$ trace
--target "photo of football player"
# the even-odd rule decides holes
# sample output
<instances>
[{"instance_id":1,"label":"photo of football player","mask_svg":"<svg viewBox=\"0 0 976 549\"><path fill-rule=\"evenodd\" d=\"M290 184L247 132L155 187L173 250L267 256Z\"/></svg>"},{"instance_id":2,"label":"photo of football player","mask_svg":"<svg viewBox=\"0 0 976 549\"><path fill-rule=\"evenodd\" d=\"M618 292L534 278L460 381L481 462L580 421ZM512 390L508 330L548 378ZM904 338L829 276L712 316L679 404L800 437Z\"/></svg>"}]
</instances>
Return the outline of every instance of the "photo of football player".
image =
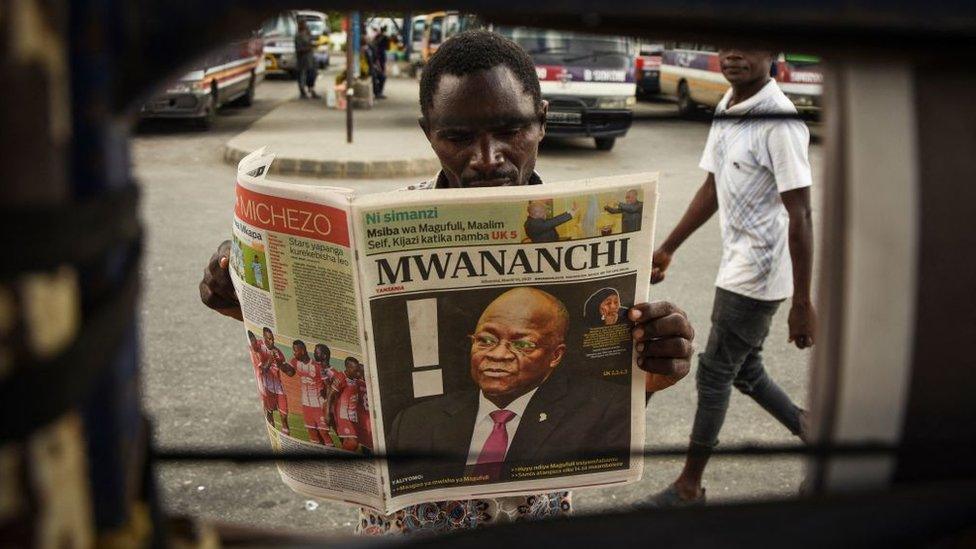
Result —
<instances>
[{"instance_id":1,"label":"photo of football player","mask_svg":"<svg viewBox=\"0 0 976 549\"><path fill-rule=\"evenodd\" d=\"M365 378L365 366L357 360L352 358L355 363L354 373L350 378L350 382L354 382L358 390L357 413L358 423L356 424L357 432L357 437L361 445L368 450L372 450L372 431L371 420L369 410L369 402L367 394L367 384Z\"/></svg>"},{"instance_id":2,"label":"photo of football player","mask_svg":"<svg viewBox=\"0 0 976 549\"><path fill-rule=\"evenodd\" d=\"M295 340L292 345L293 355L290 363L299 377L301 384L301 397L304 422L310 441L314 443L329 446L335 446L328 432L328 428L323 407L324 400L322 394L325 387L325 380L322 374L323 369L321 363L314 360L308 355L306 344L301 340Z\"/></svg>"},{"instance_id":3,"label":"photo of football player","mask_svg":"<svg viewBox=\"0 0 976 549\"><path fill-rule=\"evenodd\" d=\"M344 362L344 372L334 371L332 378L328 399L330 410L330 422L334 425L343 449L349 451L355 451L359 449L359 400L360 389L357 380L356 373L359 362L353 357L347 357Z\"/></svg>"},{"instance_id":4,"label":"photo of football player","mask_svg":"<svg viewBox=\"0 0 976 549\"><path fill-rule=\"evenodd\" d=\"M257 387L263 403L266 393L263 380L261 373L262 358L260 352L260 343L253 332L254 331L248 330L247 333L249 349L249 353L251 360Z\"/></svg>"},{"instance_id":5,"label":"photo of football player","mask_svg":"<svg viewBox=\"0 0 976 549\"><path fill-rule=\"evenodd\" d=\"M255 285L260 288L264 289L264 282L263 265L259 259L258 255L254 255L252 259L252 271Z\"/></svg>"},{"instance_id":6,"label":"photo of football player","mask_svg":"<svg viewBox=\"0 0 976 549\"><path fill-rule=\"evenodd\" d=\"M281 372L293 377L295 369L287 362L282 351L276 347L273 331L268 327L263 327L263 341L258 342L258 353L261 359L261 374L265 390L264 403L267 421L273 426L274 422L273 412L278 410L281 422L281 431L286 435L290 434L288 422L288 406L287 397L281 382Z\"/></svg>"}]
</instances>

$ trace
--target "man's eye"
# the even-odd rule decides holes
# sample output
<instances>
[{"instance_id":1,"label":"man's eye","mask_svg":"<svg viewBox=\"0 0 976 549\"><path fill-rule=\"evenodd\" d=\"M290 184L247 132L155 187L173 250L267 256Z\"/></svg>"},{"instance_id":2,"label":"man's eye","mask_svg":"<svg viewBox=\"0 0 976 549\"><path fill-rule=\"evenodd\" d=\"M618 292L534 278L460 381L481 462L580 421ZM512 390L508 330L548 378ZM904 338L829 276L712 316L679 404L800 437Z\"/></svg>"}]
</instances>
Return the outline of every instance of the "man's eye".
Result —
<instances>
[{"instance_id":1,"label":"man's eye","mask_svg":"<svg viewBox=\"0 0 976 549\"><path fill-rule=\"evenodd\" d=\"M530 352L536 349L537 347L536 343L530 340L520 339L511 342L512 348L518 351L525 352Z\"/></svg>"},{"instance_id":2,"label":"man's eye","mask_svg":"<svg viewBox=\"0 0 976 549\"><path fill-rule=\"evenodd\" d=\"M454 143L462 143L469 142L472 138L471 134L465 134L461 133L453 134L454 133L443 136L448 141Z\"/></svg>"},{"instance_id":3,"label":"man's eye","mask_svg":"<svg viewBox=\"0 0 976 549\"><path fill-rule=\"evenodd\" d=\"M486 347L492 347L498 344L499 340L493 336L487 335L480 335L475 337L475 341L479 346Z\"/></svg>"},{"instance_id":4,"label":"man's eye","mask_svg":"<svg viewBox=\"0 0 976 549\"><path fill-rule=\"evenodd\" d=\"M522 128L508 128L502 129L494 132L497 137L510 138L516 136Z\"/></svg>"}]
</instances>

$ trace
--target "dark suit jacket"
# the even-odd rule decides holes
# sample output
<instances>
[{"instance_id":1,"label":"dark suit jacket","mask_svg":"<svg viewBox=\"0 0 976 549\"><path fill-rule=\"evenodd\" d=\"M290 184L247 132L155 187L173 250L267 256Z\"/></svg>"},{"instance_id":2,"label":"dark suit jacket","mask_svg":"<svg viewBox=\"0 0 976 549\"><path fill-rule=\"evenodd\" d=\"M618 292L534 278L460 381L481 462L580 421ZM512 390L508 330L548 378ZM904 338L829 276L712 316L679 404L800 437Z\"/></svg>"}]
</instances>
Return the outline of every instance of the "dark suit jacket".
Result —
<instances>
[{"instance_id":1,"label":"dark suit jacket","mask_svg":"<svg viewBox=\"0 0 976 549\"><path fill-rule=\"evenodd\" d=\"M622 232L634 232L640 230L642 214L643 203L639 201L633 204L623 202L619 202L617 208L609 207L604 207L607 212L617 214L622 214Z\"/></svg>"},{"instance_id":2,"label":"dark suit jacket","mask_svg":"<svg viewBox=\"0 0 976 549\"><path fill-rule=\"evenodd\" d=\"M582 377L572 377L557 372L540 387L530 400L506 455L504 479L512 466L551 463L593 454L614 455L629 451L630 434L629 387L604 381ZM387 436L389 450L393 452L430 453L457 457L443 463L391 464L391 477L406 476L423 472L425 479L461 476L464 471L478 408L478 390L447 394L406 408L395 419Z\"/></svg>"},{"instance_id":3,"label":"dark suit jacket","mask_svg":"<svg viewBox=\"0 0 976 549\"><path fill-rule=\"evenodd\" d=\"M524 227L526 234L533 243L554 242L559 241L559 236L555 228L560 225L567 222L572 219L572 215L567 212L548 219L540 219L529 217L525 222Z\"/></svg>"}]
</instances>

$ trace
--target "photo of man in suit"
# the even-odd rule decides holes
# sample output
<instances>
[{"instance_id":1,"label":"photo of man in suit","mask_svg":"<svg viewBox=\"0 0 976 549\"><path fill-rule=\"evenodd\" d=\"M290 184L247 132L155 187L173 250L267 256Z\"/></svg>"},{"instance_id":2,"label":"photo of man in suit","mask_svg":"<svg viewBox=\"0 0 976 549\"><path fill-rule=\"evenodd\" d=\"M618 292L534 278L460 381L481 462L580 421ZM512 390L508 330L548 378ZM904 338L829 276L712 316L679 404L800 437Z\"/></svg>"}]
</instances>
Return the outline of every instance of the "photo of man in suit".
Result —
<instances>
[{"instance_id":1,"label":"photo of man in suit","mask_svg":"<svg viewBox=\"0 0 976 549\"><path fill-rule=\"evenodd\" d=\"M561 214L551 218L547 218L548 209L545 203L540 201L531 201L527 209L528 216L524 224L525 232L530 241L534 243L541 243L556 242L560 239L556 227L568 222L578 215L578 209L575 203L570 211Z\"/></svg>"},{"instance_id":2,"label":"photo of man in suit","mask_svg":"<svg viewBox=\"0 0 976 549\"><path fill-rule=\"evenodd\" d=\"M565 355L569 316L564 304L550 293L534 288L524 287L510 290L499 296L484 309L471 336L470 374L478 389L446 394L411 406L401 411L394 421L387 438L390 452L430 453L458 457L443 465L415 464L411 473L425 473L427 477L487 476L489 480L506 480L513 466L549 463L595 453L610 455L628 451L630 438L629 386L569 373L560 365Z\"/></svg>"},{"instance_id":3,"label":"photo of man in suit","mask_svg":"<svg viewBox=\"0 0 976 549\"><path fill-rule=\"evenodd\" d=\"M604 207L605 211L612 214L622 214L621 224L623 232L635 232L640 230L643 207L643 202L638 200L638 191L635 189L629 189L626 194L624 202L618 202L615 207L608 205Z\"/></svg>"}]
</instances>

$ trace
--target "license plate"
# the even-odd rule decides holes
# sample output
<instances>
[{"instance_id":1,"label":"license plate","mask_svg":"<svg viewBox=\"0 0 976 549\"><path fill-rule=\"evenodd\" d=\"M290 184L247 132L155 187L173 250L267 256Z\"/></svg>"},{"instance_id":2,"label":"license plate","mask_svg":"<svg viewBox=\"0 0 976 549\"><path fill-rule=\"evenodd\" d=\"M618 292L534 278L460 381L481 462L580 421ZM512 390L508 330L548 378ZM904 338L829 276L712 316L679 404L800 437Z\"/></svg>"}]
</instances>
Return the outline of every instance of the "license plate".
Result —
<instances>
[{"instance_id":1,"label":"license plate","mask_svg":"<svg viewBox=\"0 0 976 549\"><path fill-rule=\"evenodd\" d=\"M548 122L566 124L582 124L582 117L581 113L573 112L559 112L549 111L546 118Z\"/></svg>"},{"instance_id":2,"label":"license plate","mask_svg":"<svg viewBox=\"0 0 976 549\"><path fill-rule=\"evenodd\" d=\"M149 110L154 112L163 110L169 107L169 100L162 100L160 101L154 101L149 104Z\"/></svg>"}]
</instances>

